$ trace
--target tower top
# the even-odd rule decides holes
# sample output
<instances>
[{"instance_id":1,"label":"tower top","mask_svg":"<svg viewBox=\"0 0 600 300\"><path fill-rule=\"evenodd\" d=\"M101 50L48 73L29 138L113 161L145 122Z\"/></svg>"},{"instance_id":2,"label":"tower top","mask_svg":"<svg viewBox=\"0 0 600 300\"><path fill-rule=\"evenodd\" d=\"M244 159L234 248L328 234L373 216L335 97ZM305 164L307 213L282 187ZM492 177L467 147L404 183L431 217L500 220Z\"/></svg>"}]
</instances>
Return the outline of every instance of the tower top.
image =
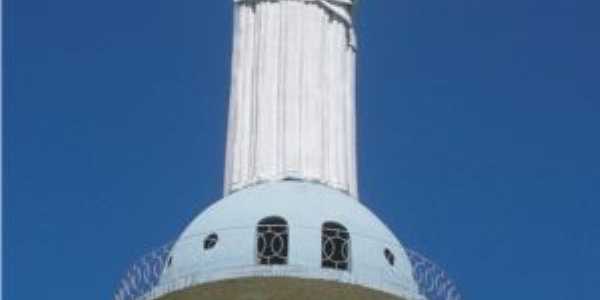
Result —
<instances>
[{"instance_id":1,"label":"tower top","mask_svg":"<svg viewBox=\"0 0 600 300\"><path fill-rule=\"evenodd\" d=\"M315 3L319 5L328 10L336 16L342 18L347 24L352 24L352 14L351 16L352 7L358 3L358 0L274 0L277 1L292 1L310 3ZM239 4L253 4L258 2L261 0L233 0L234 3Z\"/></svg>"},{"instance_id":2,"label":"tower top","mask_svg":"<svg viewBox=\"0 0 600 300\"><path fill-rule=\"evenodd\" d=\"M353 13L359 1L360 0L232 0L237 5L256 5L256 3L263 1L277 2L284 1L291 1L317 5L326 10L330 17L335 18L339 21L345 23L348 28L347 35L349 45L356 50L357 43L353 25Z\"/></svg>"},{"instance_id":3,"label":"tower top","mask_svg":"<svg viewBox=\"0 0 600 300\"><path fill-rule=\"evenodd\" d=\"M225 195L260 183L285 180L316 182L357 197L355 97L355 47L349 47L353 42L352 16L353 0L285 0L273 1L235 0L234 42L227 151L226 158Z\"/></svg>"}]
</instances>

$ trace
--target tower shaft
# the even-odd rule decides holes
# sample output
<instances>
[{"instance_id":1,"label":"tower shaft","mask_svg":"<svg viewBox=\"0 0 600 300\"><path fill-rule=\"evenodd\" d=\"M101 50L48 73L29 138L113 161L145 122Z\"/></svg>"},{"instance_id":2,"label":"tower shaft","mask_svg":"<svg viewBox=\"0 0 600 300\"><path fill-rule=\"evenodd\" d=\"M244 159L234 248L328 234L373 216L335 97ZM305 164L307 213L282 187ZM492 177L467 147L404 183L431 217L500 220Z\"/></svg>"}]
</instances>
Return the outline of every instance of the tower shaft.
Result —
<instances>
[{"instance_id":1,"label":"tower shaft","mask_svg":"<svg viewBox=\"0 0 600 300\"><path fill-rule=\"evenodd\" d=\"M288 179L318 182L357 196L355 97L355 51L350 13L352 0L286 0L272 1L250 0L245 1L235 0L234 45L226 159L225 195L258 183Z\"/></svg>"}]
</instances>

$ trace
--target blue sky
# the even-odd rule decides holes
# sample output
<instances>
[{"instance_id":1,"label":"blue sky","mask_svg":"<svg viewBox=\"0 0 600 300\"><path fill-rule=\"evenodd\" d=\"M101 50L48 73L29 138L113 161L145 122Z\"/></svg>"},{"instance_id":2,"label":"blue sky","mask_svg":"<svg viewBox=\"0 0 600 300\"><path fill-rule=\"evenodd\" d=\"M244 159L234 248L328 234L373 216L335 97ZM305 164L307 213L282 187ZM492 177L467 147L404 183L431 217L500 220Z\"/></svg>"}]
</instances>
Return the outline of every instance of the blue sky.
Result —
<instances>
[{"instance_id":1,"label":"blue sky","mask_svg":"<svg viewBox=\"0 0 600 300\"><path fill-rule=\"evenodd\" d=\"M465 299L495 300L514 299L595 300L600 292L600 101L599 82L600 25L598 1L575 0L439 1L363 0L358 18L360 43L359 80L360 189L362 201L378 214L406 245L431 257L448 271L460 287ZM4 167L4 295L7 300L43 299L90 300L110 299L127 266L142 254L174 238L193 217L221 196L231 40L231 0L130 0L16 0L6 2L5 16Z\"/></svg>"}]
</instances>

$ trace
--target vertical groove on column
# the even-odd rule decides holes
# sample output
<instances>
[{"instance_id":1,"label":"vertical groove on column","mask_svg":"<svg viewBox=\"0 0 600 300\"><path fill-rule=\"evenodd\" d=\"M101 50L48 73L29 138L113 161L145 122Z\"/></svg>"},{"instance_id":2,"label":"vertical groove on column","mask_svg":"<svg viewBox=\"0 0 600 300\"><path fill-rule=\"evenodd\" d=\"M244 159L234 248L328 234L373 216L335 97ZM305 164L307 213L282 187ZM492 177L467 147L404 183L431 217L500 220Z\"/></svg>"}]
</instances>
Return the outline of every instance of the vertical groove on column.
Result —
<instances>
[{"instance_id":1,"label":"vertical groove on column","mask_svg":"<svg viewBox=\"0 0 600 300\"><path fill-rule=\"evenodd\" d=\"M285 57L287 53L285 45L287 34L287 28L286 23L288 11L286 8L287 3L282 3L282 5L278 6L278 16L277 20L280 32L278 39L278 64L277 69L279 76L277 84L277 130L276 135L278 140L276 146L277 150L276 169L276 174L282 174L284 169L283 165L286 158L284 152L285 140L286 136L285 131L285 106L286 101L284 87L286 75L285 68L286 68Z\"/></svg>"},{"instance_id":2,"label":"vertical groove on column","mask_svg":"<svg viewBox=\"0 0 600 300\"><path fill-rule=\"evenodd\" d=\"M347 84L342 87L343 91L340 100L340 108L342 111L340 121L340 128L343 128L339 143L345 151L341 151L339 152L337 164L341 170L340 170L343 177L341 178L344 182L348 182L348 169L347 161L351 148L348 148L348 136L350 134L348 119L349 119L347 107L349 101L353 101L349 93L348 76L351 72L346 61L348 51L347 47L341 51L341 55L337 58L341 68L339 77L344 78L344 80Z\"/></svg>"},{"instance_id":3,"label":"vertical groove on column","mask_svg":"<svg viewBox=\"0 0 600 300\"><path fill-rule=\"evenodd\" d=\"M346 87L348 91L347 104L349 108L345 115L348 119L346 123L346 127L349 132L346 135L348 141L345 147L347 149L346 153L348 156L344 165L350 168L345 172L348 177L347 180L349 187L350 193L356 195L358 194L357 170L357 158L356 154L357 149L356 132L356 85L356 55L355 50L348 48L345 55L346 61L343 65L349 68L346 72L347 79L346 80L348 83Z\"/></svg>"},{"instance_id":4,"label":"vertical groove on column","mask_svg":"<svg viewBox=\"0 0 600 300\"><path fill-rule=\"evenodd\" d=\"M237 120L236 122L237 114L238 102L233 100L239 97L239 81L238 83L239 76L236 71L231 73L231 83L229 109L227 136L226 138L227 144L225 156L224 187L226 190L231 183L232 173L232 165L234 148L232 144L236 138L237 132ZM241 40L239 31L240 27L239 25L240 19L240 8L236 6L234 10L233 41L232 65L232 70L240 70L240 61L239 52Z\"/></svg>"},{"instance_id":5,"label":"vertical groove on column","mask_svg":"<svg viewBox=\"0 0 600 300\"><path fill-rule=\"evenodd\" d=\"M254 86L255 86L257 55L256 43L257 37L257 19L255 16L256 6L252 5L246 9L247 15L247 19L249 30L247 33L246 41L249 52L246 55L248 60L245 71L246 81L246 85L245 98L239 100L244 101L244 107L245 111L243 124L244 128L243 143L239 150L243 159L240 160L242 171L237 184L253 176L252 172L253 150L252 142L255 122L254 121L255 114L254 110L255 92Z\"/></svg>"},{"instance_id":6,"label":"vertical groove on column","mask_svg":"<svg viewBox=\"0 0 600 300\"><path fill-rule=\"evenodd\" d=\"M320 17L319 26L322 30L320 45L321 45L320 56L320 61L321 69L319 73L319 82L321 91L320 96L320 113L321 119L319 125L319 131L321 132L320 147L320 158L319 171L321 178L326 179L330 183L332 178L328 168L327 153L332 140L327 131L329 119L328 110L329 112L329 105L333 99L330 93L334 84L329 81L329 75L332 65L328 54L332 44L331 37L331 32L335 27L328 24L330 18L328 14L321 14Z\"/></svg>"},{"instance_id":7,"label":"vertical groove on column","mask_svg":"<svg viewBox=\"0 0 600 300\"><path fill-rule=\"evenodd\" d=\"M261 59L260 55L261 51L260 47L263 34L262 31L262 14L263 4L253 4L254 6L255 17L253 46L253 59L252 84L251 107L250 114L252 121L250 131L250 143L248 168L249 172L246 179L244 177L240 183L241 185L245 181L254 182L257 178L257 166L256 157L258 138L257 134L258 127L257 125L259 116L258 114L257 107L258 95L257 84L259 80L261 63Z\"/></svg>"},{"instance_id":8,"label":"vertical groove on column","mask_svg":"<svg viewBox=\"0 0 600 300\"><path fill-rule=\"evenodd\" d=\"M331 126L330 133L331 137L330 141L331 145L330 160L330 169L332 173L331 179L334 185L340 185L345 182L342 178L344 165L340 163L340 158L343 154L345 147L339 142L343 137L346 134L344 124L340 121L343 119L343 115L338 112L344 100L344 96L341 92L343 89L343 85L335 84L332 88L332 94L331 109L338 111L331 119ZM339 34L346 29L339 27L332 27L333 33L331 37L332 42L330 52L330 65L333 66L331 76L334 78L343 78L343 66L340 62L340 53L344 53L346 46L344 45L345 39Z\"/></svg>"}]
</instances>

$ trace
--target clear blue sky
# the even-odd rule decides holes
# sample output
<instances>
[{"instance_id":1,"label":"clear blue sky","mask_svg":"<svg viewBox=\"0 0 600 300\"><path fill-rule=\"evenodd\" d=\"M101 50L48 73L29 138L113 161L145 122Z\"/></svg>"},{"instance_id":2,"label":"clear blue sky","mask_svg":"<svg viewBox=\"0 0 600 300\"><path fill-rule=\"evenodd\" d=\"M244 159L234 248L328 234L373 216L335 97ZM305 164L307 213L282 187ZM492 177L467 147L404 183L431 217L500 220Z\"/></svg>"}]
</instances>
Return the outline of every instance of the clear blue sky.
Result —
<instances>
[{"instance_id":1,"label":"clear blue sky","mask_svg":"<svg viewBox=\"0 0 600 300\"><path fill-rule=\"evenodd\" d=\"M600 3L586 0L426 1L362 0L358 23L360 37L359 80L360 188L363 201L383 219L408 246L433 258L457 281L466 299L483 300L527 299L566 300L597 300L600 293L600 74ZM79 300L109 300L123 272L136 257L167 241L172 240L194 216L221 196L231 40L232 0L101 0L8 0L5 12L5 130L4 279L6 300L50 299Z\"/></svg>"}]
</instances>

